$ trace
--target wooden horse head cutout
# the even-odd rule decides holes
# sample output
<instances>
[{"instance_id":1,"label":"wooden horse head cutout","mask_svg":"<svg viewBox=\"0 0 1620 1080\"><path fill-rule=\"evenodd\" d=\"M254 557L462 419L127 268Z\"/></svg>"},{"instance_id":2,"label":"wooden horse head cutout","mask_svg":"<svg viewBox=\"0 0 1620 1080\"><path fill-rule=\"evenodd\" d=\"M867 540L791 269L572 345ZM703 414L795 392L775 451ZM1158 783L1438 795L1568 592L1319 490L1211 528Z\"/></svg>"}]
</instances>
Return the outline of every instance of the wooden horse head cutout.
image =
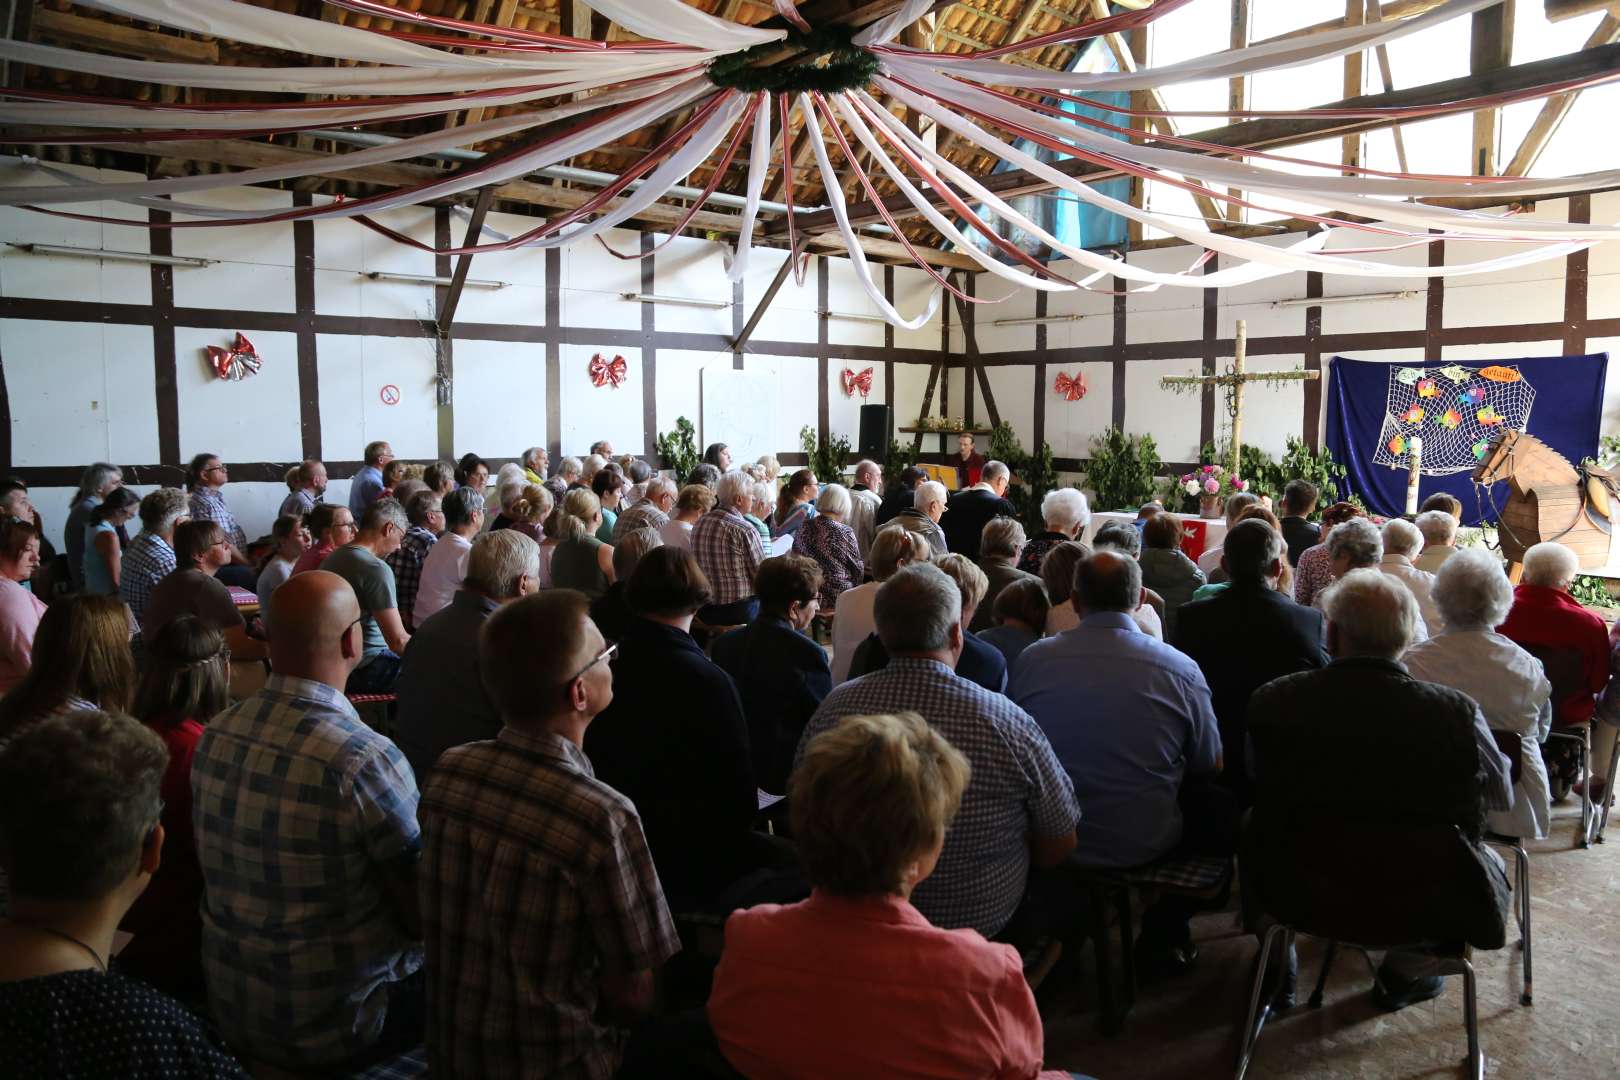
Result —
<instances>
[{"instance_id":1,"label":"wooden horse head cutout","mask_svg":"<svg viewBox=\"0 0 1620 1080\"><path fill-rule=\"evenodd\" d=\"M1489 444L1481 461L1472 474L1473 483L1489 485L1512 478L1515 470L1514 447L1521 433L1513 429L1506 429Z\"/></svg>"}]
</instances>

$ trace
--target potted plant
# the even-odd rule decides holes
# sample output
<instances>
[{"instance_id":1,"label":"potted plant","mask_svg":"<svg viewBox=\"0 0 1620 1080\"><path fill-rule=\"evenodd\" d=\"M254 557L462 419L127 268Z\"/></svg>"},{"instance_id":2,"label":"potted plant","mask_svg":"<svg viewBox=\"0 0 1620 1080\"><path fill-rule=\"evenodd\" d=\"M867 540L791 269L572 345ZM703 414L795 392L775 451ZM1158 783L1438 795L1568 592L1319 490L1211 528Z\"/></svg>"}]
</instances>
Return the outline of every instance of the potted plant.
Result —
<instances>
[{"instance_id":1,"label":"potted plant","mask_svg":"<svg viewBox=\"0 0 1620 1080\"><path fill-rule=\"evenodd\" d=\"M1198 498L1199 517L1210 519L1220 518L1225 500L1229 495L1247 490L1247 482L1240 478L1230 475L1223 466L1216 464L1204 464L1178 478L1178 486L1185 495Z\"/></svg>"},{"instance_id":2,"label":"potted plant","mask_svg":"<svg viewBox=\"0 0 1620 1080\"><path fill-rule=\"evenodd\" d=\"M1157 476L1161 463L1155 442L1151 436L1128 436L1115 426L1092 439L1086 470L1086 479L1095 494L1097 507L1101 509L1134 509L1154 496Z\"/></svg>"}]
</instances>

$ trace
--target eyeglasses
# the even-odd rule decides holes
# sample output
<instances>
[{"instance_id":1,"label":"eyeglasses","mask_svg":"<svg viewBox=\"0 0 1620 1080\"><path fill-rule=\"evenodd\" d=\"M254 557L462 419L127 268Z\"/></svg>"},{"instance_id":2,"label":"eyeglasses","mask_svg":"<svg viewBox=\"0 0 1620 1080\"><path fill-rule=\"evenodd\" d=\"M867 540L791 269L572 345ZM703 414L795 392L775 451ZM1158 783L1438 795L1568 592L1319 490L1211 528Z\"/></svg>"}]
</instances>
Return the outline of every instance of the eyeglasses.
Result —
<instances>
[{"instance_id":1,"label":"eyeglasses","mask_svg":"<svg viewBox=\"0 0 1620 1080\"><path fill-rule=\"evenodd\" d=\"M227 471L227 467L221 464L217 464L215 465L203 470L204 473L221 472Z\"/></svg>"},{"instance_id":2,"label":"eyeglasses","mask_svg":"<svg viewBox=\"0 0 1620 1080\"><path fill-rule=\"evenodd\" d=\"M566 683L571 684L583 676L595 666L604 661L611 661L617 653L618 643L613 643L597 655L587 664L568 679Z\"/></svg>"}]
</instances>

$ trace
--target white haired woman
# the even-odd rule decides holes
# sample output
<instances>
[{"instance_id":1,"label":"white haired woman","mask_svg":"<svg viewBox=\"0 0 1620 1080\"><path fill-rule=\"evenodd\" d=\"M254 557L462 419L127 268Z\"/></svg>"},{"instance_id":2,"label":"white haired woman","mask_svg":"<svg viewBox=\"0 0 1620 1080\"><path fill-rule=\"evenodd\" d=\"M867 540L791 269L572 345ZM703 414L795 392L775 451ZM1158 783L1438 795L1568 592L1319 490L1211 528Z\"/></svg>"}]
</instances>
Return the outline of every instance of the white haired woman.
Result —
<instances>
[{"instance_id":1,"label":"white haired woman","mask_svg":"<svg viewBox=\"0 0 1620 1080\"><path fill-rule=\"evenodd\" d=\"M1509 733L1520 738L1521 775L1515 786L1512 810L1490 812L1487 826L1494 832L1521 838L1546 838L1550 821L1550 792L1548 775L1539 749L1552 723L1551 686L1538 659L1495 630L1508 617L1514 594L1499 560L1483 549L1459 551L1447 559L1436 576L1431 596L1443 619L1445 630L1427 641L1414 644L1401 659L1414 678L1459 689L1477 701L1492 731Z\"/></svg>"},{"instance_id":2,"label":"white haired woman","mask_svg":"<svg viewBox=\"0 0 1620 1080\"><path fill-rule=\"evenodd\" d=\"M816 562L823 574L818 596L819 604L825 609L834 609L839 596L860 583L865 574L865 568L853 529L846 522L853 503L848 489L838 484L827 484L816 500L816 515L801 526L795 539L795 548Z\"/></svg>"},{"instance_id":3,"label":"white haired woman","mask_svg":"<svg viewBox=\"0 0 1620 1080\"><path fill-rule=\"evenodd\" d=\"M1041 510L1045 530L1029 540L1025 545L1017 563L1017 569L1039 576L1045 554L1063 542L1080 539L1092 516L1084 494L1076 488L1058 488L1047 493L1042 502Z\"/></svg>"}]
</instances>

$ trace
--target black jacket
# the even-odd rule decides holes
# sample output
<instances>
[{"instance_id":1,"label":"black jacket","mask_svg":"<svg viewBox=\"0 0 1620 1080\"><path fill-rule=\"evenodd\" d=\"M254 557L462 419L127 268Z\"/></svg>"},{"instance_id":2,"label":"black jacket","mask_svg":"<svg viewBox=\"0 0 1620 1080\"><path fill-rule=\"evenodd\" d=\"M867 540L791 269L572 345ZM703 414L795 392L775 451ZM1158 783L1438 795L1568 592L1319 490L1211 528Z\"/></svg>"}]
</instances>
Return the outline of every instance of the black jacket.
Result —
<instances>
[{"instance_id":1,"label":"black jacket","mask_svg":"<svg viewBox=\"0 0 1620 1080\"><path fill-rule=\"evenodd\" d=\"M1258 584L1233 584L1214 596L1181 606L1172 644L1198 664L1210 688L1225 756L1223 778L1247 804L1250 786L1246 758L1246 714L1251 696L1263 685L1284 675L1322 668L1330 662L1324 648L1324 619L1321 611L1298 604L1282 594Z\"/></svg>"},{"instance_id":2,"label":"black jacket","mask_svg":"<svg viewBox=\"0 0 1620 1080\"><path fill-rule=\"evenodd\" d=\"M945 534L950 552L966 555L970 559L978 561L981 535L984 525L998 516L1015 517L1016 511L1008 500L982 488L970 488L958 492L949 499L947 508L939 523Z\"/></svg>"},{"instance_id":3,"label":"black jacket","mask_svg":"<svg viewBox=\"0 0 1620 1080\"><path fill-rule=\"evenodd\" d=\"M1007 663L1002 651L972 633L964 631L963 649L955 669L956 675L996 693L1005 693L1007 684ZM853 679L887 667L890 658L877 633L871 633L857 648L853 656L849 676Z\"/></svg>"},{"instance_id":4,"label":"black jacket","mask_svg":"<svg viewBox=\"0 0 1620 1080\"><path fill-rule=\"evenodd\" d=\"M1321 542L1321 526L1309 522L1301 516L1287 516L1280 519L1281 532L1287 548L1287 557L1290 566L1297 566L1300 556L1304 550Z\"/></svg>"},{"instance_id":5,"label":"black jacket","mask_svg":"<svg viewBox=\"0 0 1620 1080\"><path fill-rule=\"evenodd\" d=\"M897 484L890 486L883 496L874 518L874 528L881 528L903 510L914 507L915 488Z\"/></svg>"},{"instance_id":6,"label":"black jacket","mask_svg":"<svg viewBox=\"0 0 1620 1080\"><path fill-rule=\"evenodd\" d=\"M584 747L598 779L628 797L636 807L671 910L686 910L716 895L747 867L746 844L758 807L746 722L737 692L729 675L709 660L688 633L636 617L627 626L614 667L614 699L587 729Z\"/></svg>"},{"instance_id":7,"label":"black jacket","mask_svg":"<svg viewBox=\"0 0 1620 1080\"><path fill-rule=\"evenodd\" d=\"M755 777L761 789L784 795L795 752L808 721L832 687L830 668L825 650L778 615L761 614L752 624L718 637L711 646L712 661L732 676L739 690L747 722Z\"/></svg>"}]
</instances>

